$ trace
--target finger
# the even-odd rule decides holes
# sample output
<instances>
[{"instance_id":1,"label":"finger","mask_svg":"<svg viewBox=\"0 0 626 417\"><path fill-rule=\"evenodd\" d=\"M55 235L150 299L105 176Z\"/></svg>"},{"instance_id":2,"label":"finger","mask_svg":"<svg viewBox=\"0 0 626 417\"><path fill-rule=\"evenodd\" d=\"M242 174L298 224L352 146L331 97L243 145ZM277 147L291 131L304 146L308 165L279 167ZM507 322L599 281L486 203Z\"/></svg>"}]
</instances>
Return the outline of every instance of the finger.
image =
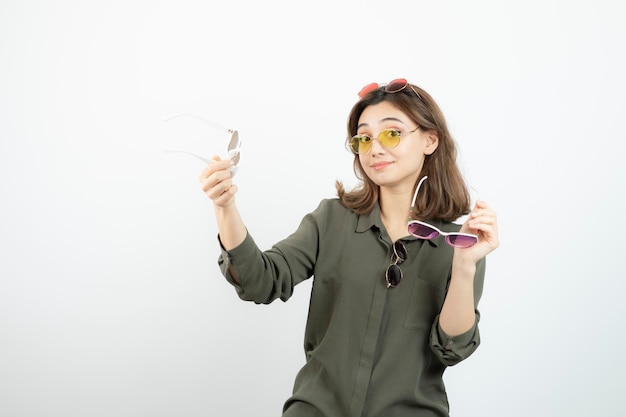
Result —
<instances>
[{"instance_id":1,"label":"finger","mask_svg":"<svg viewBox=\"0 0 626 417\"><path fill-rule=\"evenodd\" d=\"M496 214L487 204L487 203L483 201L479 201L474 208L470 213L469 218L472 219L477 219L483 217L491 217L495 218Z\"/></svg>"},{"instance_id":2,"label":"finger","mask_svg":"<svg viewBox=\"0 0 626 417\"><path fill-rule=\"evenodd\" d=\"M218 156L213 156L212 161L204 167L200 175L202 177L207 177L214 172L231 168L233 166L233 162L229 159L223 160Z\"/></svg>"},{"instance_id":3,"label":"finger","mask_svg":"<svg viewBox=\"0 0 626 417\"><path fill-rule=\"evenodd\" d=\"M225 175L223 171L218 171L220 172L215 173L208 178L201 181L202 186L202 190L206 193L209 198L214 199L218 197L226 191L232 186L232 179L229 175Z\"/></svg>"},{"instance_id":4,"label":"finger","mask_svg":"<svg viewBox=\"0 0 626 417\"><path fill-rule=\"evenodd\" d=\"M475 208L484 209L490 209L490 208L486 201L482 200L477 200L475 204Z\"/></svg>"},{"instance_id":5,"label":"finger","mask_svg":"<svg viewBox=\"0 0 626 417\"><path fill-rule=\"evenodd\" d=\"M478 232L485 234L497 235L497 217L495 212L488 208L488 207L485 203L482 208L475 209L470 215L466 223L467 227L471 229L474 233Z\"/></svg>"},{"instance_id":6,"label":"finger","mask_svg":"<svg viewBox=\"0 0 626 417\"><path fill-rule=\"evenodd\" d=\"M475 212L470 215L469 220L470 223L482 223L480 222L489 223L494 223L498 220L495 213L490 211L481 210L476 212Z\"/></svg>"},{"instance_id":7,"label":"finger","mask_svg":"<svg viewBox=\"0 0 626 417\"><path fill-rule=\"evenodd\" d=\"M220 182L215 188L216 188L218 193L221 195L228 192L232 187L233 184L231 179L229 178L225 180Z\"/></svg>"},{"instance_id":8,"label":"finger","mask_svg":"<svg viewBox=\"0 0 626 417\"><path fill-rule=\"evenodd\" d=\"M219 195L217 198L213 199L214 204L217 206L225 207L233 202L235 195L238 190L238 188L235 184L231 184L231 186Z\"/></svg>"},{"instance_id":9,"label":"finger","mask_svg":"<svg viewBox=\"0 0 626 417\"><path fill-rule=\"evenodd\" d=\"M216 171L208 171L206 174L208 175L200 175L199 180L205 187L213 187L218 183L227 179L231 178L230 172L227 170L218 170Z\"/></svg>"},{"instance_id":10,"label":"finger","mask_svg":"<svg viewBox=\"0 0 626 417\"><path fill-rule=\"evenodd\" d=\"M470 225L477 230L479 235L483 240L487 241L496 246L497 246L498 236L498 229L496 219L493 217L486 217L479 222L478 223Z\"/></svg>"},{"instance_id":11,"label":"finger","mask_svg":"<svg viewBox=\"0 0 626 417\"><path fill-rule=\"evenodd\" d=\"M472 229L483 232L489 232L493 230L496 230L497 226L497 221L495 217L489 216L482 216L475 219L471 219L467 225Z\"/></svg>"},{"instance_id":12,"label":"finger","mask_svg":"<svg viewBox=\"0 0 626 417\"><path fill-rule=\"evenodd\" d=\"M203 189L212 187L219 182L232 177L229 167L231 166L227 161L225 166L221 161L218 163L212 164L206 167L201 173L197 179L203 184Z\"/></svg>"}]
</instances>

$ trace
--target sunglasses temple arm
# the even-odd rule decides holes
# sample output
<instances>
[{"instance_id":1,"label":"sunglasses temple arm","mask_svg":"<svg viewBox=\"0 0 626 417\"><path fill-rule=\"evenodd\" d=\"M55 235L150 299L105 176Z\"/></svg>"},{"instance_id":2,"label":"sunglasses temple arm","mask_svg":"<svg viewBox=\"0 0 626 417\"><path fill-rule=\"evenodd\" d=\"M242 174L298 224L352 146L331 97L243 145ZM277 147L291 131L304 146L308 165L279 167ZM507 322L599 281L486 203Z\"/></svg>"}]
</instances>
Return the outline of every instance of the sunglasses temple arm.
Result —
<instances>
[{"instance_id":1,"label":"sunglasses temple arm","mask_svg":"<svg viewBox=\"0 0 626 417\"><path fill-rule=\"evenodd\" d=\"M233 133L233 130L225 127L213 122L207 120L203 118L193 114L189 113L179 113L167 117L163 119L166 122L178 117L185 116L191 117L196 119L213 128L231 133Z\"/></svg>"},{"instance_id":2,"label":"sunglasses temple arm","mask_svg":"<svg viewBox=\"0 0 626 417\"><path fill-rule=\"evenodd\" d=\"M415 205L416 200L417 196L422 184L428 177L426 176L424 176L419 182L414 195L411 206L411 211Z\"/></svg>"},{"instance_id":3,"label":"sunglasses temple arm","mask_svg":"<svg viewBox=\"0 0 626 417\"><path fill-rule=\"evenodd\" d=\"M472 186L469 187L474 191L474 192L476 195L476 201L474 202L475 204L482 199L480 199L480 194L477 189ZM473 207L470 208L473 209Z\"/></svg>"}]
</instances>

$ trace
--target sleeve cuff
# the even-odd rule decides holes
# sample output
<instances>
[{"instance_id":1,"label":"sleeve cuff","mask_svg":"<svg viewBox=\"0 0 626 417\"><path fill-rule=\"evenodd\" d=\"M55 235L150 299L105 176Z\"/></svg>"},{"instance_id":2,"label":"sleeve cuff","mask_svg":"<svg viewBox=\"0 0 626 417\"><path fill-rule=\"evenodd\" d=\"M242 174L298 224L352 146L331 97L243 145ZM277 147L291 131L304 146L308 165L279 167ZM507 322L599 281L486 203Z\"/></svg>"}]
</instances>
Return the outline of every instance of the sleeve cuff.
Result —
<instances>
[{"instance_id":1,"label":"sleeve cuff","mask_svg":"<svg viewBox=\"0 0 626 417\"><path fill-rule=\"evenodd\" d=\"M239 245L229 251L225 250L218 233L217 238L220 248L220 254L218 258L218 264L226 280L236 288L239 293L242 289L241 284L236 282L233 278L231 271L233 270L236 272L238 268L235 265L237 259L249 259L254 255L256 248L256 244L248 232L243 242ZM239 274L237 278L241 279Z\"/></svg>"},{"instance_id":2,"label":"sleeve cuff","mask_svg":"<svg viewBox=\"0 0 626 417\"><path fill-rule=\"evenodd\" d=\"M439 317L438 315L431 330L431 349L440 359L445 364L449 366L455 365L470 356L478 347L480 343L480 336L478 326L478 320L476 320L473 326L467 331L459 335L451 336L444 332L439 323Z\"/></svg>"}]
</instances>

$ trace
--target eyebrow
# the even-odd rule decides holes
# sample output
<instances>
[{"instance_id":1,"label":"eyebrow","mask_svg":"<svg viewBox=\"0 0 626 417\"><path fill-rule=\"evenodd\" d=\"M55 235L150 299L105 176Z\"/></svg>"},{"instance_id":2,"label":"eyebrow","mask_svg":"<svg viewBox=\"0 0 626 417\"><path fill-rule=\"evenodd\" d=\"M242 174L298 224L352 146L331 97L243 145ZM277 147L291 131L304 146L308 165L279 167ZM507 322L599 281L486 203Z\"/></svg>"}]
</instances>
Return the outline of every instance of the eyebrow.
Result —
<instances>
[{"instance_id":1,"label":"eyebrow","mask_svg":"<svg viewBox=\"0 0 626 417\"><path fill-rule=\"evenodd\" d=\"M384 118L380 121L383 122L394 121L399 122L406 126L406 123L403 121L395 117L388 117ZM361 127L368 126L368 124L366 123L362 123L358 125L357 124L357 129L360 129Z\"/></svg>"}]
</instances>

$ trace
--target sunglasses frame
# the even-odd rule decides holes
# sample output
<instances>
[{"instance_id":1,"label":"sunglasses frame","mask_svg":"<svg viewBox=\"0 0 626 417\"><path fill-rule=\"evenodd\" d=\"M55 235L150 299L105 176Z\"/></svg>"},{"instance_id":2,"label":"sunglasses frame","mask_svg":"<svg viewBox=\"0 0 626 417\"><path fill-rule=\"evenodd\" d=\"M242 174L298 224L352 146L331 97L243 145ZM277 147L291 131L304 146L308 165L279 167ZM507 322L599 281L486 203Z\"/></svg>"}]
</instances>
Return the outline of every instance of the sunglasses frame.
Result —
<instances>
[{"instance_id":1,"label":"sunglasses frame","mask_svg":"<svg viewBox=\"0 0 626 417\"><path fill-rule=\"evenodd\" d=\"M208 126L218 130L224 131L230 134L230 139L227 148L227 152L228 158L232 160L235 165L230 169L233 176L234 176L238 168L238 164L240 159L240 151L242 143L239 139L239 132L235 129L227 128L191 113L178 113L164 118L164 121L167 122L173 119L184 116L195 118ZM173 153L185 153L191 155L208 164L214 161L190 151L181 149L165 148L163 151Z\"/></svg>"},{"instance_id":2,"label":"sunglasses frame","mask_svg":"<svg viewBox=\"0 0 626 417\"><path fill-rule=\"evenodd\" d=\"M411 220L408 225L409 231L412 224L418 224L427 227L437 234L431 237L422 237L411 233L411 235L421 239L428 240L435 238L440 235L443 236L447 244L453 247L465 248L470 247L477 243L478 237L472 234L457 232L448 232L442 231L436 227L425 222L417 220ZM472 238L475 242L470 245L461 245L453 243L450 238L452 236Z\"/></svg>"},{"instance_id":3,"label":"sunglasses frame","mask_svg":"<svg viewBox=\"0 0 626 417\"><path fill-rule=\"evenodd\" d=\"M405 78L399 78L393 80L386 84L379 84L375 82L368 84L361 89L358 94L359 98L364 98L367 94L380 88L384 88L385 92L392 93L396 93L404 90L408 85L419 99L423 101L421 96ZM395 85L399 85L399 88L391 88Z\"/></svg>"},{"instance_id":4,"label":"sunglasses frame","mask_svg":"<svg viewBox=\"0 0 626 417\"><path fill-rule=\"evenodd\" d=\"M425 240L430 240L442 235L446 243L451 246L457 248L467 248L472 246L478 242L478 235L459 232L445 232L430 224L422 221L412 219L413 211L418 193L422 184L428 177L424 176L419 182L415 192L409 212L409 219L407 227L409 234L417 238ZM420 236L413 234L410 230L412 224L418 224L432 229L436 234L436 235L429 237ZM474 241L469 245L460 245L452 243L450 238L455 236L466 238L470 238Z\"/></svg>"},{"instance_id":5,"label":"sunglasses frame","mask_svg":"<svg viewBox=\"0 0 626 417\"><path fill-rule=\"evenodd\" d=\"M404 133L397 129L385 129L380 132L376 138L372 138L368 135L355 135L347 141L347 146L350 151L356 155L358 155L362 153L365 154L371 151L372 141L375 139L386 149L391 149L397 147L403 137L415 132L420 129L419 124L415 129ZM380 139L381 135L386 132L396 132L398 133L397 137L396 135L397 141L393 146L388 146L383 143ZM353 142L356 142L357 146L360 147L362 137L363 138L369 138L368 146L369 145L367 150L363 152L356 152L353 146Z\"/></svg>"},{"instance_id":6,"label":"sunglasses frame","mask_svg":"<svg viewBox=\"0 0 626 417\"><path fill-rule=\"evenodd\" d=\"M392 246L393 251L392 256L392 260L395 254L395 259L387 268L385 272L385 279L387 284L387 288L395 287L399 285L403 278L403 273L399 265L405 262L408 257L408 251L405 245L401 241L397 240ZM390 274L393 271L397 271L398 276L397 280L390 280ZM398 282L391 282L396 281Z\"/></svg>"}]
</instances>

